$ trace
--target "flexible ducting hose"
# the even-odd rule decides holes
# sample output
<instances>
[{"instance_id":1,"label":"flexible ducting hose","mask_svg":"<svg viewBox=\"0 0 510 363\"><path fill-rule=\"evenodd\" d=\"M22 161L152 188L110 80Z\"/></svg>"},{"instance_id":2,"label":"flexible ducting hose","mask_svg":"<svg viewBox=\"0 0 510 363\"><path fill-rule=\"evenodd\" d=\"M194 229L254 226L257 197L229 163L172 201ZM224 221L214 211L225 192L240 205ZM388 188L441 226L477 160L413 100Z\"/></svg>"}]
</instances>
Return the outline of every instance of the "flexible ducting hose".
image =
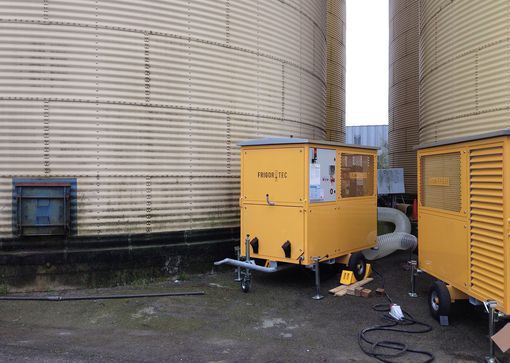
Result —
<instances>
[{"instance_id":1,"label":"flexible ducting hose","mask_svg":"<svg viewBox=\"0 0 510 363\"><path fill-rule=\"evenodd\" d=\"M377 246L374 248L361 251L367 260L375 260L386 256L398 250L414 250L417 245L417 238L410 234L411 228L410 222L408 218L405 214L398 210L390 208L378 208L378 220L381 221L394 223L396 227L394 232L377 237Z\"/></svg>"},{"instance_id":2,"label":"flexible ducting hose","mask_svg":"<svg viewBox=\"0 0 510 363\"><path fill-rule=\"evenodd\" d=\"M383 222L390 222L394 224L396 228L394 232L400 232L411 233L411 224L408 217L403 213L399 210L392 208L388 208L378 207L378 221Z\"/></svg>"}]
</instances>

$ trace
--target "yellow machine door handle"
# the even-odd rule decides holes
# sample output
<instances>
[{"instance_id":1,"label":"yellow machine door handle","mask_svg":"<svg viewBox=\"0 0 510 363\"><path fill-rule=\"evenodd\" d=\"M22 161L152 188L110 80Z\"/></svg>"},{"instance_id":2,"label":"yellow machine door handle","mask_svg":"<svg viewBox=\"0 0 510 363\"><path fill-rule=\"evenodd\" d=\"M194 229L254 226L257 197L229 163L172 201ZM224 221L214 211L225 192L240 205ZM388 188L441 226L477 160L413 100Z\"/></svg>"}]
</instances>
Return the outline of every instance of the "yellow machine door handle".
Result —
<instances>
[{"instance_id":1,"label":"yellow machine door handle","mask_svg":"<svg viewBox=\"0 0 510 363\"><path fill-rule=\"evenodd\" d=\"M274 206L276 205L275 202L270 201L269 194L266 194L266 201L269 206Z\"/></svg>"}]
</instances>

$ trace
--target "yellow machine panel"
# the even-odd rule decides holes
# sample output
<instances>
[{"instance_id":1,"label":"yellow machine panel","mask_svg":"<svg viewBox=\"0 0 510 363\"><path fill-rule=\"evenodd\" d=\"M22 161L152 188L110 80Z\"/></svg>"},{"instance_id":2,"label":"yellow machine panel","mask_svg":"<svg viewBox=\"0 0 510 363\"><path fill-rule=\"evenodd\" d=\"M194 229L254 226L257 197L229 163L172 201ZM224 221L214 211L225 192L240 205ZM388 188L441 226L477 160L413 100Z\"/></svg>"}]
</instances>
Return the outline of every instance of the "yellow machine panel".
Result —
<instances>
[{"instance_id":1,"label":"yellow machine panel","mask_svg":"<svg viewBox=\"0 0 510 363\"><path fill-rule=\"evenodd\" d=\"M245 240L247 235L258 240L257 248L250 250L250 257L274 261L307 265L314 263L313 257L321 257L321 262L373 247L376 241L377 221L377 193L376 188L377 150L373 148L289 138L291 139L266 139L249 141L241 144L241 255L245 254Z\"/></svg>"},{"instance_id":2,"label":"yellow machine panel","mask_svg":"<svg viewBox=\"0 0 510 363\"><path fill-rule=\"evenodd\" d=\"M268 197L272 201L279 204L298 203L302 203L305 197L305 171L302 166L304 162L304 147L299 147L295 148L288 147L280 149L278 153L274 153L274 149L245 149L242 151L243 173L254 179L245 182L242 194L243 201L255 203L260 202L265 204Z\"/></svg>"},{"instance_id":3,"label":"yellow machine panel","mask_svg":"<svg viewBox=\"0 0 510 363\"><path fill-rule=\"evenodd\" d=\"M460 140L424 145L418 150L419 190L419 263L421 269L467 295L482 301L497 301L497 309L506 314L510 313L510 290L508 285L510 281L509 228L509 209L510 175L504 175L510 171L510 130Z\"/></svg>"},{"instance_id":4,"label":"yellow machine panel","mask_svg":"<svg viewBox=\"0 0 510 363\"><path fill-rule=\"evenodd\" d=\"M259 238L260 246L256 257L276 261L298 261L299 256L304 252L304 216L303 209L298 207L280 206L275 206L269 209L265 205L257 204L244 204L242 208L241 229L244 233L244 236L248 235ZM287 259L284 254L281 245L287 241L292 241L291 256ZM241 252L245 255L245 244L241 242Z\"/></svg>"}]
</instances>

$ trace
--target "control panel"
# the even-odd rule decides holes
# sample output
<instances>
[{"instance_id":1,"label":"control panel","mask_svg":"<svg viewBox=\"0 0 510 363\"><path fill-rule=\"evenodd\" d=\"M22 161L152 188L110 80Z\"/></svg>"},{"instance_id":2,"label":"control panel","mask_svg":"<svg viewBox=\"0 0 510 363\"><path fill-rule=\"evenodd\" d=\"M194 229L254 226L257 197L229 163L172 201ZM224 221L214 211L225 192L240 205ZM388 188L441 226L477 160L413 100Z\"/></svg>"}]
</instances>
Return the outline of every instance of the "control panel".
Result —
<instances>
[{"instance_id":1,"label":"control panel","mask_svg":"<svg viewBox=\"0 0 510 363\"><path fill-rule=\"evenodd\" d=\"M310 148L309 153L309 198L311 203L336 201L336 150L332 149L314 148Z\"/></svg>"}]
</instances>

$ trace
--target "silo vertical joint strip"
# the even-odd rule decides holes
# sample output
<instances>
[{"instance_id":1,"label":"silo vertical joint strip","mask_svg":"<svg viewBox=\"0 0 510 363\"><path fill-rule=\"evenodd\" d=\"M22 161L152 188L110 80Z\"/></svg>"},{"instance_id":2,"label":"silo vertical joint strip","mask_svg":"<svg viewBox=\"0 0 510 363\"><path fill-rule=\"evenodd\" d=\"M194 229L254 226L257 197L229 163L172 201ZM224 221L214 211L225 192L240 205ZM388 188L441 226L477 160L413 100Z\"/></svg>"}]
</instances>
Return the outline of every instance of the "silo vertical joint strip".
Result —
<instances>
[{"instance_id":1,"label":"silo vertical joint strip","mask_svg":"<svg viewBox=\"0 0 510 363\"><path fill-rule=\"evenodd\" d=\"M150 63L150 42L149 33L145 31L144 36L144 86L145 92L144 90L145 98L145 103L148 104L150 103L150 82L151 78Z\"/></svg>"},{"instance_id":2,"label":"silo vertical joint strip","mask_svg":"<svg viewBox=\"0 0 510 363\"><path fill-rule=\"evenodd\" d=\"M43 149L44 171L44 176L49 177L51 173L50 162L50 131L49 108L49 100L45 100L43 106L43 142L44 146Z\"/></svg>"},{"instance_id":3,"label":"silo vertical joint strip","mask_svg":"<svg viewBox=\"0 0 510 363\"><path fill-rule=\"evenodd\" d=\"M230 29L230 19L231 7L230 0L226 0L225 3L225 42L228 47L230 44L230 38L231 34Z\"/></svg>"},{"instance_id":4,"label":"silo vertical joint strip","mask_svg":"<svg viewBox=\"0 0 510 363\"><path fill-rule=\"evenodd\" d=\"M96 135L96 199L96 209L95 207L96 215L96 234L98 238L102 234L101 229L101 218L100 213L102 202L100 188L101 184L100 169L100 132L99 97L99 0L95 0L95 35L94 33L95 40L95 87L96 85L95 96L96 105L95 103Z\"/></svg>"},{"instance_id":5,"label":"silo vertical joint strip","mask_svg":"<svg viewBox=\"0 0 510 363\"><path fill-rule=\"evenodd\" d=\"M281 118L284 119L285 119L285 65L286 64L282 63L281 68L282 77L281 102Z\"/></svg>"},{"instance_id":6,"label":"silo vertical joint strip","mask_svg":"<svg viewBox=\"0 0 510 363\"><path fill-rule=\"evenodd\" d=\"M48 22L49 20L49 10L48 6L49 4L49 0L43 0L43 20L44 22Z\"/></svg>"},{"instance_id":7,"label":"silo vertical joint strip","mask_svg":"<svg viewBox=\"0 0 510 363\"><path fill-rule=\"evenodd\" d=\"M479 53L478 49L475 53L475 111L479 113L479 105L480 101L479 94L480 94L479 89L480 84L479 83Z\"/></svg>"},{"instance_id":8,"label":"silo vertical joint strip","mask_svg":"<svg viewBox=\"0 0 510 363\"><path fill-rule=\"evenodd\" d=\"M146 232L151 234L152 230L152 225L151 221L152 217L152 180L151 176L147 176L146 179Z\"/></svg>"},{"instance_id":9,"label":"silo vertical joint strip","mask_svg":"<svg viewBox=\"0 0 510 363\"><path fill-rule=\"evenodd\" d=\"M229 113L227 113L226 118L227 122L226 133L226 143L227 159L226 161L227 175L231 175L232 153L232 146L231 125L231 117Z\"/></svg>"},{"instance_id":10,"label":"silo vertical joint strip","mask_svg":"<svg viewBox=\"0 0 510 363\"><path fill-rule=\"evenodd\" d=\"M193 223L193 167L192 169L193 161L193 124L192 101L192 62L193 64L192 55L192 44L191 21L191 1L187 0L187 25L188 41L187 45L188 53L188 108L188 148L189 152L188 159L188 171L189 175L188 196L188 225L187 229L192 229Z\"/></svg>"}]
</instances>

